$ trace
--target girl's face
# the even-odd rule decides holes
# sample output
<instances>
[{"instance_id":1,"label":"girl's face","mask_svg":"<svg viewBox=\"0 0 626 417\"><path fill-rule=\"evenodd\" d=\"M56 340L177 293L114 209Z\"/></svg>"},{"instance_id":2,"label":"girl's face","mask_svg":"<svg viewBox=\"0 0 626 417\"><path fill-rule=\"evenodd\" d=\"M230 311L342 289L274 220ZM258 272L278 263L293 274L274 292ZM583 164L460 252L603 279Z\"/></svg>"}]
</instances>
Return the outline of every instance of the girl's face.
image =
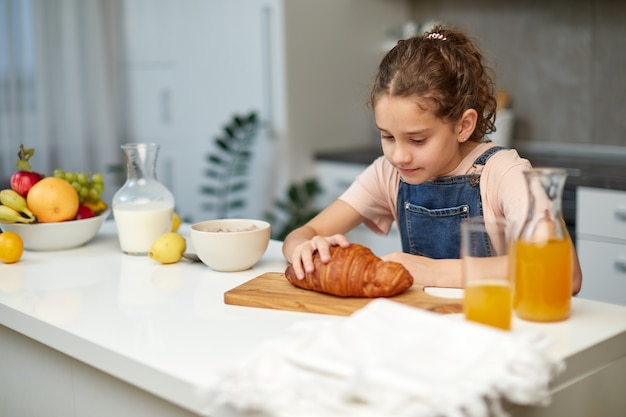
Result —
<instances>
[{"instance_id":1,"label":"girl's face","mask_svg":"<svg viewBox=\"0 0 626 417\"><path fill-rule=\"evenodd\" d=\"M384 95L379 98L374 107L374 112L377 126L381 133L381 142L384 155L398 170L404 181L410 184L418 184L433 178L447 174L457 167L464 156L461 145L467 139L462 136L463 131L460 123L455 124L445 123L442 119L438 118L430 111L421 109L414 98Z\"/></svg>"}]
</instances>

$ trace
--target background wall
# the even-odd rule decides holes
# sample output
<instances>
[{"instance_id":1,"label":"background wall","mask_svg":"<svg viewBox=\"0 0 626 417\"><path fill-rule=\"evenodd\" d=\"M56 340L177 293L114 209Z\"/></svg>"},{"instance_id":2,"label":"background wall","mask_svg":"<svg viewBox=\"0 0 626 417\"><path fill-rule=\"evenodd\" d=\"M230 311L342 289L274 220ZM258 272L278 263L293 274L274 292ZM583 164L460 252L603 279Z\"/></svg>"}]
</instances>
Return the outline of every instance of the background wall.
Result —
<instances>
[{"instance_id":1,"label":"background wall","mask_svg":"<svg viewBox=\"0 0 626 417\"><path fill-rule=\"evenodd\" d=\"M378 136L370 109L367 104L370 86L378 64L383 55L388 29L399 26L409 18L409 7L405 0L284 0L285 26L286 73L287 87L285 91L288 117L286 139L289 159L297 162L291 164L290 177L295 179L311 177L313 153L323 150L349 149L378 143Z\"/></svg>"},{"instance_id":2,"label":"background wall","mask_svg":"<svg viewBox=\"0 0 626 417\"><path fill-rule=\"evenodd\" d=\"M513 0L505 2L498 0L443 0L433 1L410 0L412 18L418 23L435 20L451 24L466 30L478 39L497 74L497 84L511 94L517 118L513 139L535 142L544 141L583 144L598 144L626 146L626 118L623 114L626 89L626 2L615 0Z\"/></svg>"},{"instance_id":3,"label":"background wall","mask_svg":"<svg viewBox=\"0 0 626 417\"><path fill-rule=\"evenodd\" d=\"M200 193L201 187L209 182L205 175L208 153L215 149L214 140L232 114L256 110L264 127L255 142L246 205L240 211L228 213L229 217L263 217L266 211L274 208L274 197L283 197L288 184L315 176L314 154L320 150L336 147L342 149L375 143L374 125L366 102L368 86L381 56L386 39L386 28L399 26L408 19L408 3L404 0L237 0L119 0L122 12L124 55L121 69L126 87L119 107L125 109L124 141L154 141L161 146L158 167L159 178L174 192L178 213L187 220L209 218L217 214L203 207L208 198Z\"/></svg>"}]
</instances>

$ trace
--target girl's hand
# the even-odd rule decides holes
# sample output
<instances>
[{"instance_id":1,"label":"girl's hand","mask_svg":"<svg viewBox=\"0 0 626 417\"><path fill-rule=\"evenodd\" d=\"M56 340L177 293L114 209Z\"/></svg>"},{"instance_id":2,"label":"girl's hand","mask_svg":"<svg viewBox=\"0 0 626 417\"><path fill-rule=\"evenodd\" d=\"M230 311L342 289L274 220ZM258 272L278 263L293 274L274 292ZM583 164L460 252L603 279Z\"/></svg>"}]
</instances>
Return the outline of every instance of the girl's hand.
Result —
<instances>
[{"instance_id":1,"label":"girl's hand","mask_svg":"<svg viewBox=\"0 0 626 417\"><path fill-rule=\"evenodd\" d=\"M309 240L305 241L293 248L291 261L294 271L298 279L303 279L306 273L312 273L315 269L313 262L313 254L317 252L323 264L330 261L330 247L335 246L348 247L350 244L349 240L342 234L334 234L336 235L326 237L322 236L315 236Z\"/></svg>"},{"instance_id":2,"label":"girl's hand","mask_svg":"<svg viewBox=\"0 0 626 417\"><path fill-rule=\"evenodd\" d=\"M409 272L413 277L416 283L426 286L463 288L462 280L461 261L458 259L433 259L422 256L409 254L401 252L393 252L380 257L385 261L389 261L401 263Z\"/></svg>"}]
</instances>

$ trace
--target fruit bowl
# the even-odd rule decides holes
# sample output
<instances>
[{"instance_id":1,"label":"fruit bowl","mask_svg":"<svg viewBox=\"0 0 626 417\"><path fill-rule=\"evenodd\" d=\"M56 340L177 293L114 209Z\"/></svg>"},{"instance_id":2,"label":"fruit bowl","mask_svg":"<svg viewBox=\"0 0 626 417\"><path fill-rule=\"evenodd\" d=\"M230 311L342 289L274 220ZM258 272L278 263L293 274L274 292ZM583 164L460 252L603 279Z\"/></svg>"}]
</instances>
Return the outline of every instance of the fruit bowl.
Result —
<instances>
[{"instance_id":1,"label":"fruit bowl","mask_svg":"<svg viewBox=\"0 0 626 417\"><path fill-rule=\"evenodd\" d=\"M91 218L61 222L29 224L15 223L0 223L0 229L5 232L11 231L17 233L22 238L25 249L35 251L52 251L68 249L83 245L88 242L95 236L111 212L107 210L97 216Z\"/></svg>"},{"instance_id":2,"label":"fruit bowl","mask_svg":"<svg viewBox=\"0 0 626 417\"><path fill-rule=\"evenodd\" d=\"M196 223L191 226L190 235L193 247L200 260L215 271L230 272L247 270L259 261L268 247L270 239L270 224L264 221L251 219L217 219Z\"/></svg>"}]
</instances>

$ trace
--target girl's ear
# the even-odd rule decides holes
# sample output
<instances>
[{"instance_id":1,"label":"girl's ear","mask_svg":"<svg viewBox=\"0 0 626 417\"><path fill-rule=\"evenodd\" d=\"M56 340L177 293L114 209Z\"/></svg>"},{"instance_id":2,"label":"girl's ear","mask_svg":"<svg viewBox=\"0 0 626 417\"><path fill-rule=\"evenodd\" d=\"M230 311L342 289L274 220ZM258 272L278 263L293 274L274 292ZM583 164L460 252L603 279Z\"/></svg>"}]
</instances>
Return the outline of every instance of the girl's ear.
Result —
<instances>
[{"instance_id":1,"label":"girl's ear","mask_svg":"<svg viewBox=\"0 0 626 417\"><path fill-rule=\"evenodd\" d=\"M458 130L457 135L457 140L460 142L465 142L470 138L474 131L476 126L477 120L477 113L475 109L467 109L463 114L460 120L457 125Z\"/></svg>"}]
</instances>

